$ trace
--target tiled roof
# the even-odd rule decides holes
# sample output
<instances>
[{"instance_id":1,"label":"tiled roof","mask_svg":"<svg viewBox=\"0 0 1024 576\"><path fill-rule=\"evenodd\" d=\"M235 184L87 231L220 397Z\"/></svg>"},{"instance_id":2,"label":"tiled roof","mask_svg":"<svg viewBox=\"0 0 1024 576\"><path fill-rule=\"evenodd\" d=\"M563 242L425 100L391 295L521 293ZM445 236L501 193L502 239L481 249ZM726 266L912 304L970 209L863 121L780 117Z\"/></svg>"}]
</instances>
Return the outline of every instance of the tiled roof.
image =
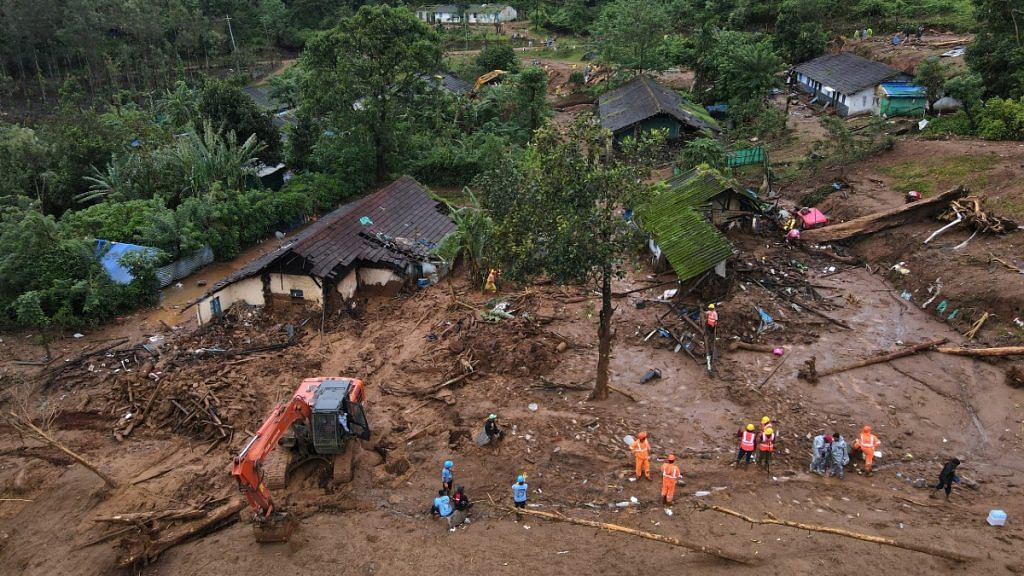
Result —
<instances>
[{"instance_id":1,"label":"tiled roof","mask_svg":"<svg viewBox=\"0 0 1024 576\"><path fill-rule=\"evenodd\" d=\"M288 244L255 260L215 285L210 292L214 292L225 286L259 273L268 266L286 256L296 256L303 259L308 273L314 276L332 278L355 262L382 264L401 270L411 262L425 260L443 238L457 228L442 207L417 181L406 175L390 184L363 198L345 205L326 215L293 237Z\"/></svg>"},{"instance_id":2,"label":"tiled roof","mask_svg":"<svg viewBox=\"0 0 1024 576\"><path fill-rule=\"evenodd\" d=\"M504 4L472 4L467 9L467 13L482 13L486 14L493 13L498 13L505 9L508 5Z\"/></svg>"},{"instance_id":3,"label":"tiled roof","mask_svg":"<svg viewBox=\"0 0 1024 576\"><path fill-rule=\"evenodd\" d=\"M422 75L421 78L431 86L441 88L454 94L467 94L473 89L471 84L447 72L439 72L433 75Z\"/></svg>"},{"instance_id":4,"label":"tiled roof","mask_svg":"<svg viewBox=\"0 0 1024 576\"><path fill-rule=\"evenodd\" d=\"M713 267L730 256L732 252L731 245L707 219L697 211L680 195L668 190L660 194L638 209L637 213L641 226L652 234L681 282L690 279Z\"/></svg>"},{"instance_id":5,"label":"tiled roof","mask_svg":"<svg viewBox=\"0 0 1024 576\"><path fill-rule=\"evenodd\" d=\"M287 104L278 100L271 96L271 88L268 86L249 86L242 89L253 101L262 112L275 112L283 110L287 108Z\"/></svg>"},{"instance_id":6,"label":"tiled roof","mask_svg":"<svg viewBox=\"0 0 1024 576\"><path fill-rule=\"evenodd\" d=\"M702 108L683 99L681 95L646 76L641 76L625 84L600 96L598 103L598 112L603 127L616 132L659 114L668 114L683 123L699 130L720 131L720 127Z\"/></svg>"},{"instance_id":7,"label":"tiled roof","mask_svg":"<svg viewBox=\"0 0 1024 576\"><path fill-rule=\"evenodd\" d=\"M798 65L793 70L843 94L853 94L863 89L875 86L885 81L907 76L899 70L883 63L866 59L851 53L829 54Z\"/></svg>"}]
</instances>

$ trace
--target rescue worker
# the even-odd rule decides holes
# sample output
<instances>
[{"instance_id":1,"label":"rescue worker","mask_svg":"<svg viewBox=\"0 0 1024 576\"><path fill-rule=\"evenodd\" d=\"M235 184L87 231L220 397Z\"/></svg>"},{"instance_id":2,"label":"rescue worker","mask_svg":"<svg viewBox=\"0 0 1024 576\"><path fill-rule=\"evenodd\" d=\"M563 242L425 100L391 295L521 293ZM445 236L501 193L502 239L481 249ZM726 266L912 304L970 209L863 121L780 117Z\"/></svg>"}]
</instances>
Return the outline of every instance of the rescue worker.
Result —
<instances>
[{"instance_id":1,"label":"rescue worker","mask_svg":"<svg viewBox=\"0 0 1024 576\"><path fill-rule=\"evenodd\" d=\"M447 494L451 494L452 488L452 481L453 477L452 475L453 463L450 459L444 462L441 474L442 486L442 490Z\"/></svg>"},{"instance_id":2,"label":"rescue worker","mask_svg":"<svg viewBox=\"0 0 1024 576\"><path fill-rule=\"evenodd\" d=\"M753 459L755 448L755 441L757 436L755 425L749 422L744 429L738 429L737 436L740 440L739 448L737 453L737 457L734 465L738 465L744 457L746 457L745 466L749 465Z\"/></svg>"},{"instance_id":3,"label":"rescue worker","mask_svg":"<svg viewBox=\"0 0 1024 576\"><path fill-rule=\"evenodd\" d=\"M460 511L467 511L473 504L465 493L463 486L458 486L452 499L455 510Z\"/></svg>"},{"instance_id":4,"label":"rescue worker","mask_svg":"<svg viewBox=\"0 0 1024 576\"><path fill-rule=\"evenodd\" d=\"M715 308L715 304L713 303L708 304L707 310L704 316L705 318L705 331L709 342L713 342L715 336L717 323L719 319L718 314Z\"/></svg>"},{"instance_id":5,"label":"rescue worker","mask_svg":"<svg viewBox=\"0 0 1024 576\"><path fill-rule=\"evenodd\" d=\"M812 447L812 458L809 471L819 475L824 475L826 468L826 461L827 457L830 453L831 444L833 441L833 437L829 435L821 434L813 438Z\"/></svg>"},{"instance_id":6,"label":"rescue worker","mask_svg":"<svg viewBox=\"0 0 1024 576\"><path fill-rule=\"evenodd\" d=\"M454 528L451 524L451 518L454 511L450 498L444 490L438 490L438 496L434 499L431 511L432 516L436 515L447 520L449 525L449 529L454 530Z\"/></svg>"},{"instance_id":7,"label":"rescue worker","mask_svg":"<svg viewBox=\"0 0 1024 576\"><path fill-rule=\"evenodd\" d=\"M955 473L956 469L961 463L959 459L954 458L946 462L939 475L939 482L933 487L933 491L929 497L934 498L939 489L944 489L947 500L950 496L953 483L960 483L960 478Z\"/></svg>"},{"instance_id":8,"label":"rescue worker","mask_svg":"<svg viewBox=\"0 0 1024 576\"><path fill-rule=\"evenodd\" d=\"M490 268L488 274L484 288L485 292L497 292L496 284L497 270L494 268Z\"/></svg>"},{"instance_id":9,"label":"rescue worker","mask_svg":"<svg viewBox=\"0 0 1024 576\"><path fill-rule=\"evenodd\" d=\"M640 431L630 448L635 458L635 475L638 480L643 475L647 480L651 480L649 456L650 448L647 438L648 436L646 432Z\"/></svg>"},{"instance_id":10,"label":"rescue worker","mask_svg":"<svg viewBox=\"0 0 1024 576\"><path fill-rule=\"evenodd\" d=\"M517 482L512 487L513 502L516 509L526 508L528 490L528 485L525 480L525 476L521 474L517 478ZM517 522L521 517L517 510L516 518Z\"/></svg>"},{"instance_id":11,"label":"rescue worker","mask_svg":"<svg viewBox=\"0 0 1024 576\"><path fill-rule=\"evenodd\" d=\"M661 468L662 478L662 485L661 492L663 504L668 505L672 504L677 481L681 478L681 472L679 468L675 463L676 458L674 454L670 454L667 458L667 462L663 463Z\"/></svg>"},{"instance_id":12,"label":"rescue worker","mask_svg":"<svg viewBox=\"0 0 1024 576\"><path fill-rule=\"evenodd\" d=\"M488 417L485 423L484 430L489 439L489 443L493 443L502 436L502 431L501 431L497 421L497 415L492 413Z\"/></svg>"},{"instance_id":13,"label":"rescue worker","mask_svg":"<svg viewBox=\"0 0 1024 576\"><path fill-rule=\"evenodd\" d=\"M761 420L758 434L759 438L764 435L766 429L771 428L776 431L776 439L778 436L778 428L769 416L763 416ZM755 452L755 458L759 460L759 444Z\"/></svg>"},{"instance_id":14,"label":"rescue worker","mask_svg":"<svg viewBox=\"0 0 1024 576\"><path fill-rule=\"evenodd\" d=\"M880 445L880 441L876 436L872 434L872 429L870 425L865 425L859 437L854 444L854 448L860 449L864 455L865 463L865 472L867 476L872 476L872 471L873 461L876 450Z\"/></svg>"},{"instance_id":15,"label":"rescue worker","mask_svg":"<svg viewBox=\"0 0 1024 576\"><path fill-rule=\"evenodd\" d=\"M834 432L832 436L833 440L829 448L830 460L829 476L838 476L841 481L843 479L845 466L849 463L849 448L844 438L838 432Z\"/></svg>"},{"instance_id":16,"label":"rescue worker","mask_svg":"<svg viewBox=\"0 0 1024 576\"><path fill-rule=\"evenodd\" d=\"M770 470L770 464L771 456L774 451L775 441L775 435L772 428L768 426L761 435L759 446L759 454L758 465L769 470Z\"/></svg>"}]
</instances>

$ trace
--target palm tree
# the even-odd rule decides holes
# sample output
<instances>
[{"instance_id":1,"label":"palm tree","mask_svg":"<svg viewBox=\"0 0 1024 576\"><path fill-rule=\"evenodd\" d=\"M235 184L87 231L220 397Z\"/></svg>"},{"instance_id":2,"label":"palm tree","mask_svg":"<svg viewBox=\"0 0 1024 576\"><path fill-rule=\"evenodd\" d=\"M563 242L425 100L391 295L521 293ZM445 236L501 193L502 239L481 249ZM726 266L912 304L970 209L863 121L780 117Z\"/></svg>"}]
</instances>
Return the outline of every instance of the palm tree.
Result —
<instances>
[{"instance_id":1,"label":"palm tree","mask_svg":"<svg viewBox=\"0 0 1024 576\"><path fill-rule=\"evenodd\" d=\"M172 91L167 89L157 103L157 110L163 114L175 126L185 127L191 124L194 118L199 116L199 106L198 99L195 93L184 81L177 80Z\"/></svg>"},{"instance_id":2,"label":"palm tree","mask_svg":"<svg viewBox=\"0 0 1024 576\"><path fill-rule=\"evenodd\" d=\"M231 131L223 134L214 129L211 121L205 120L201 134L194 130L179 140L173 154L187 181L182 189L186 196L202 196L209 192L214 183L222 183L227 189L240 190L244 188L246 177L256 175L257 155L266 146L258 142L255 134L250 135L242 144L237 144L235 133Z\"/></svg>"},{"instance_id":3,"label":"palm tree","mask_svg":"<svg viewBox=\"0 0 1024 576\"><path fill-rule=\"evenodd\" d=\"M130 198L133 185L129 165L130 159L113 156L102 171L94 166L90 167L93 173L89 176L84 176L83 179L90 183L88 191L75 195L74 200L80 203L89 203L99 200L103 200L115 195Z\"/></svg>"}]
</instances>

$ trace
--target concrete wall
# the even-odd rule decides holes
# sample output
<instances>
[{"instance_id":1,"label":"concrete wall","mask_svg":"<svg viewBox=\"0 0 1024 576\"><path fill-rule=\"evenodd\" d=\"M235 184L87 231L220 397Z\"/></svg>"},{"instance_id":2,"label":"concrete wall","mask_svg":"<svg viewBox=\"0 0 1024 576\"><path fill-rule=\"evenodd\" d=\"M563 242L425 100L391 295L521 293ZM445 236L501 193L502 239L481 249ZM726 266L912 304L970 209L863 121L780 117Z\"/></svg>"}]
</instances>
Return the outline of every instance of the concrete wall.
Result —
<instances>
[{"instance_id":1,"label":"concrete wall","mask_svg":"<svg viewBox=\"0 0 1024 576\"><path fill-rule=\"evenodd\" d=\"M393 282L403 283L405 280L391 269L371 268L361 268L359 271L359 280L361 286L384 286Z\"/></svg>"},{"instance_id":2,"label":"concrete wall","mask_svg":"<svg viewBox=\"0 0 1024 576\"><path fill-rule=\"evenodd\" d=\"M292 289L303 290L303 300L320 304L323 302L323 290L317 284L312 277L305 275L296 275L276 273L271 273L269 286L272 294L277 294L286 296L290 296Z\"/></svg>"},{"instance_id":3,"label":"concrete wall","mask_svg":"<svg viewBox=\"0 0 1024 576\"><path fill-rule=\"evenodd\" d=\"M818 103L823 105L827 103L835 107L838 114L842 116L852 116L871 112L875 107L875 87L869 87L851 95L839 93L829 87L802 74L798 74L797 79L799 87L807 92L818 96Z\"/></svg>"},{"instance_id":4,"label":"concrete wall","mask_svg":"<svg viewBox=\"0 0 1024 576\"><path fill-rule=\"evenodd\" d=\"M353 298L358 288L358 274L356 269L352 269L342 280L336 284L336 289L343 299L346 300Z\"/></svg>"},{"instance_id":5,"label":"concrete wall","mask_svg":"<svg viewBox=\"0 0 1024 576\"><path fill-rule=\"evenodd\" d=\"M196 306L197 318L200 325L206 323L213 317L212 305L213 299L219 299L220 311L226 311L233 304L240 301L250 305L261 306L265 305L262 279L258 276L245 279L230 285L214 293L203 298Z\"/></svg>"}]
</instances>

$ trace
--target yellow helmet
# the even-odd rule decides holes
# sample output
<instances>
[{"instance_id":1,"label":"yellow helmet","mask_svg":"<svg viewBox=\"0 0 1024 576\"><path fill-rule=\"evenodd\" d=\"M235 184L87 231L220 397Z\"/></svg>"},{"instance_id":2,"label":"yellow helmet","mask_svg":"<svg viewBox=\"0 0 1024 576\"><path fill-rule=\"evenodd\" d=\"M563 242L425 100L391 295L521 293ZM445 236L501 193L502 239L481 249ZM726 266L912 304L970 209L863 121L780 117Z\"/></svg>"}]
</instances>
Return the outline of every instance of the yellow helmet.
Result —
<instances>
[{"instance_id":1,"label":"yellow helmet","mask_svg":"<svg viewBox=\"0 0 1024 576\"><path fill-rule=\"evenodd\" d=\"M773 429L769 427L770 428L766 428L764 433L767 435L772 435L773 433Z\"/></svg>"},{"instance_id":2,"label":"yellow helmet","mask_svg":"<svg viewBox=\"0 0 1024 576\"><path fill-rule=\"evenodd\" d=\"M708 305L708 309L710 310L714 310L715 309L715 305L716 304L712 303Z\"/></svg>"},{"instance_id":3,"label":"yellow helmet","mask_svg":"<svg viewBox=\"0 0 1024 576\"><path fill-rule=\"evenodd\" d=\"M746 430L749 431L754 431L755 429L755 428L754 424L749 424L749 422L746 426Z\"/></svg>"},{"instance_id":4,"label":"yellow helmet","mask_svg":"<svg viewBox=\"0 0 1024 576\"><path fill-rule=\"evenodd\" d=\"M768 424L771 420L769 416L763 416L761 420L761 424L764 425L764 424Z\"/></svg>"}]
</instances>

